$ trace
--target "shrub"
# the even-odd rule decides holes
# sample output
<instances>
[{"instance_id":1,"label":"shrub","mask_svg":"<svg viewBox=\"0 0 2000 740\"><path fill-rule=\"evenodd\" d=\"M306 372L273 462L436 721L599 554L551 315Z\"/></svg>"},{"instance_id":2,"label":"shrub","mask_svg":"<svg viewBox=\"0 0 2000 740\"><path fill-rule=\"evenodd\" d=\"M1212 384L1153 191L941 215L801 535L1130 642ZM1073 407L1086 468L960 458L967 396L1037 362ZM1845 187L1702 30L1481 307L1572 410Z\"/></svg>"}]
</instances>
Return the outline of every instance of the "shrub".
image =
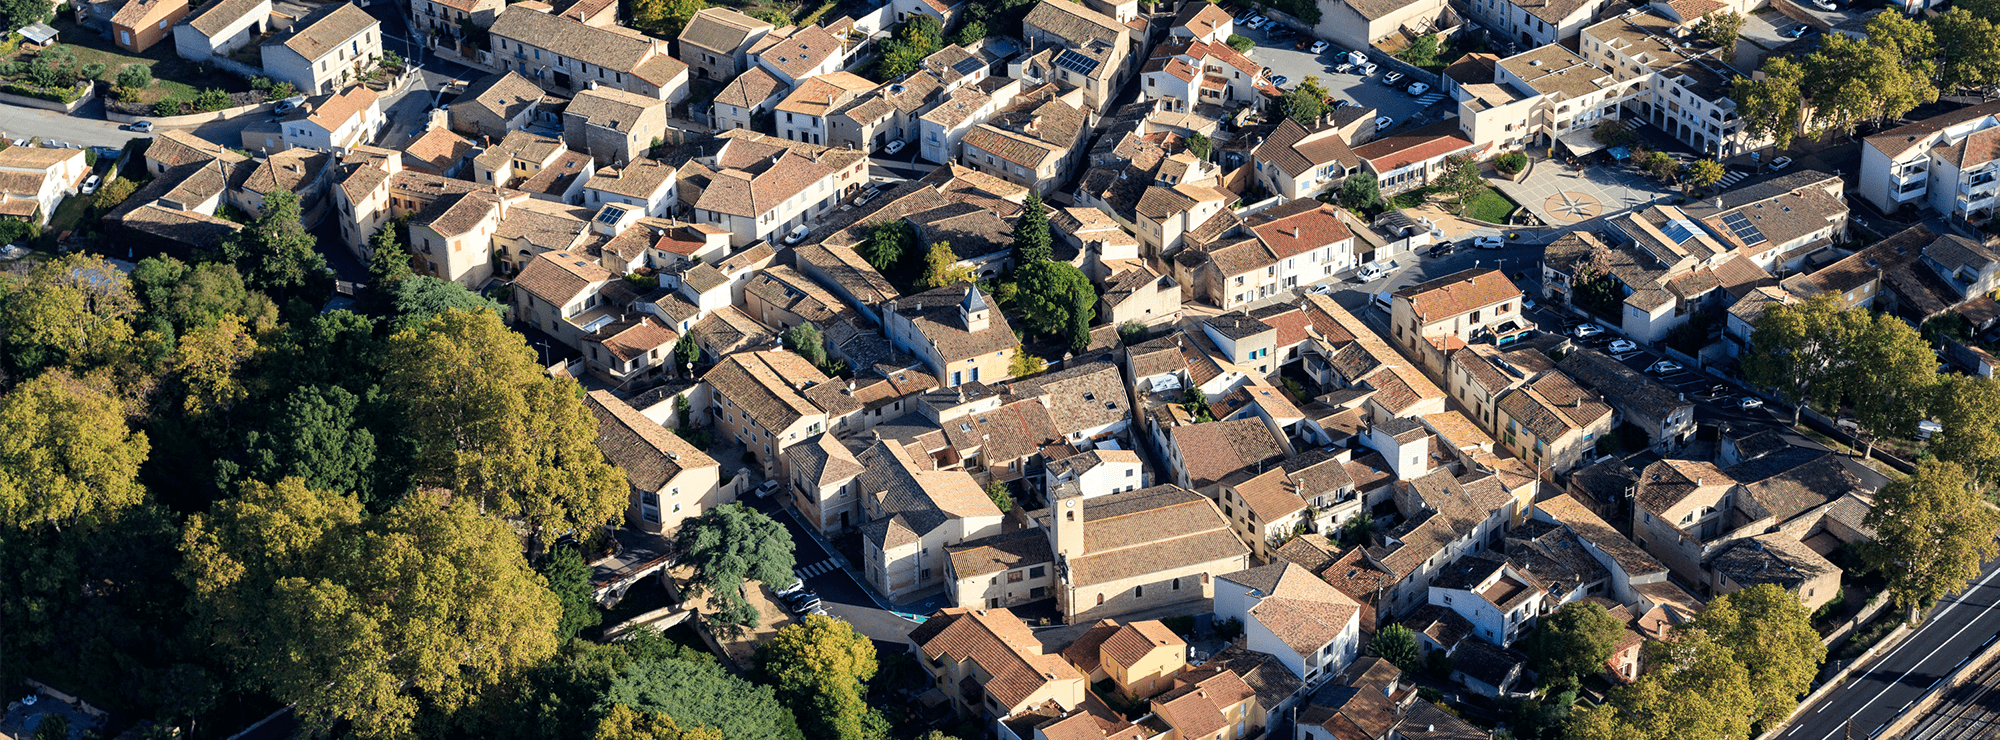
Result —
<instances>
[{"instance_id":1,"label":"shrub","mask_svg":"<svg viewBox=\"0 0 2000 740\"><path fill-rule=\"evenodd\" d=\"M1497 157L1494 161L1495 168L1503 174L1511 175L1519 172L1527 166L1528 162L1526 155L1520 152L1510 152Z\"/></svg>"},{"instance_id":2,"label":"shrub","mask_svg":"<svg viewBox=\"0 0 2000 740\"><path fill-rule=\"evenodd\" d=\"M0 90L8 93L66 104L74 102L82 96L87 88L81 85L64 88L49 89L16 83L6 83Z\"/></svg>"},{"instance_id":3,"label":"shrub","mask_svg":"<svg viewBox=\"0 0 2000 740\"><path fill-rule=\"evenodd\" d=\"M209 88L197 93L192 102L194 110L201 112L218 111L230 107L231 101L228 93L216 88Z\"/></svg>"},{"instance_id":4,"label":"shrub","mask_svg":"<svg viewBox=\"0 0 2000 740\"><path fill-rule=\"evenodd\" d=\"M1226 40L1227 45L1240 53L1248 53L1255 45L1254 41L1241 35L1231 34Z\"/></svg>"},{"instance_id":5,"label":"shrub","mask_svg":"<svg viewBox=\"0 0 2000 740\"><path fill-rule=\"evenodd\" d=\"M155 116L172 116L180 114L184 102L176 98L167 98L156 102L153 108L153 112Z\"/></svg>"},{"instance_id":6,"label":"shrub","mask_svg":"<svg viewBox=\"0 0 2000 740\"><path fill-rule=\"evenodd\" d=\"M94 79L99 78L108 70L108 66L103 63L91 63L83 67L81 73L83 77Z\"/></svg>"},{"instance_id":7,"label":"shrub","mask_svg":"<svg viewBox=\"0 0 2000 740\"><path fill-rule=\"evenodd\" d=\"M268 91L273 87L273 82L270 78L261 76L255 76L250 79L249 83L252 90Z\"/></svg>"},{"instance_id":8,"label":"shrub","mask_svg":"<svg viewBox=\"0 0 2000 740\"><path fill-rule=\"evenodd\" d=\"M273 99L283 99L293 97L296 93L296 89L293 83L287 81L277 83L269 90L269 97Z\"/></svg>"},{"instance_id":9,"label":"shrub","mask_svg":"<svg viewBox=\"0 0 2000 740\"><path fill-rule=\"evenodd\" d=\"M121 86L115 86L112 91L114 96L121 102L132 103L140 102L144 92L141 88Z\"/></svg>"}]
</instances>

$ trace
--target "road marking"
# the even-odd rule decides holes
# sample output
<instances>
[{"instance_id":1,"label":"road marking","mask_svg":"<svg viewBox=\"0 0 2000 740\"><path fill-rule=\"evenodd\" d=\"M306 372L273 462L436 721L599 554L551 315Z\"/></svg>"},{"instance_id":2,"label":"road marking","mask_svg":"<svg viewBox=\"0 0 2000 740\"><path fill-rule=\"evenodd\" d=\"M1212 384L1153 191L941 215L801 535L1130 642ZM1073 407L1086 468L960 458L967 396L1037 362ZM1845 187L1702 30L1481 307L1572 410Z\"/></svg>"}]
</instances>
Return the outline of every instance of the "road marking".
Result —
<instances>
[{"instance_id":1,"label":"road marking","mask_svg":"<svg viewBox=\"0 0 2000 740\"><path fill-rule=\"evenodd\" d=\"M1897 684L1901 680L1917 669L1913 667L1887 685L1873 697L1854 711L1851 716L1857 716L1876 700ZM1972 626L1979 618L1975 617L1968 624L1962 627L1944 640L1938 643L1937 647L1917 662L1918 667L1959 635ZM1962 595L1929 619L1926 623L1926 627L1939 623L1942 617L1964 601ZM2000 567L1995 570L1963 593L1968 594L1973 590L1983 587L1996 576L2000 576ZM1880 660L1885 662L1910 644L1912 640L1906 639L1903 643ZM1829 740L1835 735L1841 732L1841 728L1835 728L1820 740ZM1981 615L2000 605L1999 600L1981 610ZM1926 628L1920 628L1917 632L1921 632ZM1883 728L1877 727L1876 733ZM1863 676L1864 680L1871 673ZM1823 705L1820 711L1825 710ZM1870 732L1871 737L1875 734ZM1884 727L1889 723L1885 722Z\"/></svg>"}]
</instances>

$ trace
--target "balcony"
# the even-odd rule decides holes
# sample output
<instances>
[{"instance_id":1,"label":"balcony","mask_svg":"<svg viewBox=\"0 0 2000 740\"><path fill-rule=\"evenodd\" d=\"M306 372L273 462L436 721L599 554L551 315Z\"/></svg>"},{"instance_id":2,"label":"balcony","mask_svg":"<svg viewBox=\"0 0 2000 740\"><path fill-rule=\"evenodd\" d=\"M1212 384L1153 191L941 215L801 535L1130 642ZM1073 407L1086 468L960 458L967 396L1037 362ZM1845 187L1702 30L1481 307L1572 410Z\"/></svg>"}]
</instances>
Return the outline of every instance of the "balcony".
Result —
<instances>
[{"instance_id":1,"label":"balcony","mask_svg":"<svg viewBox=\"0 0 2000 740\"><path fill-rule=\"evenodd\" d=\"M1927 164L1919 164L1903 168L1899 171L1892 171L1892 179L1899 185L1905 185L1927 176L1928 172Z\"/></svg>"},{"instance_id":2,"label":"balcony","mask_svg":"<svg viewBox=\"0 0 2000 740\"><path fill-rule=\"evenodd\" d=\"M1961 196L1966 196L1976 200L1983 197L1991 197L1996 188L2000 186L2000 180L1988 173L1971 179L1961 185L1959 191Z\"/></svg>"},{"instance_id":3,"label":"balcony","mask_svg":"<svg viewBox=\"0 0 2000 740\"><path fill-rule=\"evenodd\" d=\"M1924 196L1927 192L1927 187L1921 185L1903 189L1891 192L1892 198L1895 202L1900 203L1912 201Z\"/></svg>"}]
</instances>

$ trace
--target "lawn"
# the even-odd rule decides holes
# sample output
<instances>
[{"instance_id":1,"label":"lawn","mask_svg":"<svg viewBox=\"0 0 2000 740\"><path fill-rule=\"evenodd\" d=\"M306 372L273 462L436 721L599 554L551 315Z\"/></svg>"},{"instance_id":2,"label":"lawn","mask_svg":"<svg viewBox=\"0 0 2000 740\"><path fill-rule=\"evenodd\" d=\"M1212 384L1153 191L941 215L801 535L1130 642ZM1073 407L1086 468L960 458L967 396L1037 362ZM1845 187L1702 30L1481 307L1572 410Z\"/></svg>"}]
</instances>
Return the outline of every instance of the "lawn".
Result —
<instances>
[{"instance_id":1,"label":"lawn","mask_svg":"<svg viewBox=\"0 0 2000 740\"><path fill-rule=\"evenodd\" d=\"M1490 188L1483 188L1480 192L1469 200L1462 215L1476 220L1499 224L1505 224L1509 216L1518 206L1504 195Z\"/></svg>"},{"instance_id":2,"label":"lawn","mask_svg":"<svg viewBox=\"0 0 2000 740\"><path fill-rule=\"evenodd\" d=\"M171 38L140 54L134 54L118 47L109 40L76 24L72 17L60 17L50 23L60 32L60 44L75 54L79 66L101 63L107 68L97 79L107 82L113 81L118 71L131 64L151 64L155 82L145 92L143 102L150 103L169 98L189 99L200 89L219 88L227 92L244 92L250 89L248 80L234 74L209 69L177 56ZM0 62L13 62L33 55L18 51L0 58Z\"/></svg>"},{"instance_id":3,"label":"lawn","mask_svg":"<svg viewBox=\"0 0 2000 740\"><path fill-rule=\"evenodd\" d=\"M77 195L65 199L60 203L43 232L45 241L49 246L53 246L55 238L65 231L73 231L88 213L92 196Z\"/></svg>"}]
</instances>

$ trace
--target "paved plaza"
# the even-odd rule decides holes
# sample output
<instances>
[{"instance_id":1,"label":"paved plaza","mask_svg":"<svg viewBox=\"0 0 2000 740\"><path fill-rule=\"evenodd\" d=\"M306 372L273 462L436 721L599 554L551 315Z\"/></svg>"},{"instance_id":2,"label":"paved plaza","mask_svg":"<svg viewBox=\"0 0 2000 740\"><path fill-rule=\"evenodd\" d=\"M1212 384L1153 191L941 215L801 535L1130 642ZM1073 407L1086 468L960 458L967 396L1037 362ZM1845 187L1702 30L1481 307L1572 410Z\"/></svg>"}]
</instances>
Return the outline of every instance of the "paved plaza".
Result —
<instances>
[{"instance_id":1,"label":"paved plaza","mask_svg":"<svg viewBox=\"0 0 2000 740\"><path fill-rule=\"evenodd\" d=\"M1528 175L1519 183L1497 178L1489 181L1494 187L1550 225L1566 225L1620 213L1656 202L1671 202L1679 193L1660 181L1626 164L1571 166L1559 160L1537 159L1533 164Z\"/></svg>"}]
</instances>

